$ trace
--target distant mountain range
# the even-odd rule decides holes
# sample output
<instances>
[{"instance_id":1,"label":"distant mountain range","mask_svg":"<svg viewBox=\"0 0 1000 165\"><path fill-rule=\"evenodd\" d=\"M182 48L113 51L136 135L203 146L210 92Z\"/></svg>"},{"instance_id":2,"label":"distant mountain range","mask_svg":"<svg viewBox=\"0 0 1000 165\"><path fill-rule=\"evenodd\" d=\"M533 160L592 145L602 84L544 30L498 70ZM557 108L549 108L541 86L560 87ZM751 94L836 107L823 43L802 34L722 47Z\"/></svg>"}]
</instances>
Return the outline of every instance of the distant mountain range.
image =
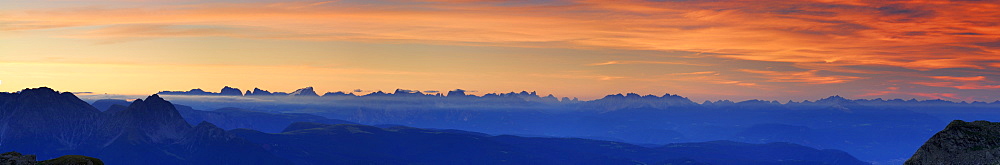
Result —
<instances>
[{"instance_id":1,"label":"distant mountain range","mask_svg":"<svg viewBox=\"0 0 1000 165\"><path fill-rule=\"evenodd\" d=\"M424 128L467 130L495 135L507 134L534 137L570 137L616 141L651 146L678 143L724 140L753 143L789 142L816 148L844 150L863 160L889 164L900 164L929 137L953 120L1000 120L1000 102L955 102L943 100L889 99L850 99L839 96L832 96L815 100L795 101L751 100L741 101L719 100L698 103L677 94L641 95L633 93L608 95L602 98L588 101L527 92L491 93L480 95L470 95L464 90L426 92L398 89L390 93L379 91L363 94L340 92L329 92L318 97L288 97L258 88L243 96L209 97L188 97L184 95L164 95L176 103L204 110L231 108L280 114L291 113L312 115L369 125L402 125ZM263 132L276 133L281 126L271 125ZM221 123L219 126L227 129L245 127ZM310 87L296 91L311 91Z\"/></svg>"},{"instance_id":2,"label":"distant mountain range","mask_svg":"<svg viewBox=\"0 0 1000 165\"><path fill-rule=\"evenodd\" d=\"M601 164L634 163L706 163L739 164L801 163L808 164L866 164L841 151L815 149L787 143L751 144L732 142L684 143L650 148L616 142L570 138L531 138L512 136L492 136L479 133L454 130L436 130L405 127L378 127L350 124L335 125L298 122L304 120L336 124L340 121L301 114L274 114L234 109L223 109L212 111L199 111L177 106L156 95L128 102L109 100L94 104L106 108L103 112L67 92L60 92L45 87L25 90L15 93L0 93L0 150L12 150L35 153L44 158L66 155L85 155L99 158L109 164L352 164L361 163L398 164L431 163L517 164L532 163L567 164L596 163ZM238 127L254 127L240 124L255 124L249 121L273 123L296 122L287 126L279 133L268 133L246 129L225 130L208 121L218 121ZM184 116L201 117L200 122L193 127L191 122L200 119L188 120ZM260 129L274 129L271 125Z\"/></svg>"},{"instance_id":3,"label":"distant mountain range","mask_svg":"<svg viewBox=\"0 0 1000 165\"><path fill-rule=\"evenodd\" d=\"M379 91L361 95L341 91L335 92L328 92L321 95L317 94L312 87L300 88L290 93L282 92L272 92L257 88L241 93L240 89L226 86L218 92L208 92L201 89L192 89L188 91L161 91L156 94L163 95L192 95L215 96L290 96L355 97L424 97L459 98L503 99L516 98L524 101L535 102L554 102L577 103L582 101L578 99L565 97L559 98L553 95L541 96L534 92L527 91L503 93L489 93L479 96L466 94L465 90L459 89L448 91L446 95L439 93L422 93L421 91L398 89L391 93ZM789 100L784 102L760 100L745 100L738 103L772 104L799 105L821 105L844 104L875 105L916 105L920 104L929 105L954 104L987 105L1000 105L1000 100L989 102L976 101L970 102L956 102L938 99L927 100L907 99L856 99L852 100L839 96L832 96L814 101L806 100L799 102ZM620 103L625 102L642 103L655 102L659 104L669 104L673 106L700 105L684 97L674 94L666 94L662 96L648 95L641 95L633 93L613 94L589 102L607 102ZM715 101L706 101L699 104L706 106L727 106L734 105L739 102L727 100L719 100Z\"/></svg>"},{"instance_id":4,"label":"distant mountain range","mask_svg":"<svg viewBox=\"0 0 1000 165\"><path fill-rule=\"evenodd\" d=\"M751 144L723 141L673 144L650 148L616 142L570 138L533 138L513 136L487 136L477 133L443 130L431 130L406 127L396 127L380 128L371 126L346 124L332 125L300 122L291 125L281 133L266 133L245 129L237 129L230 132L251 141L265 145L271 151L277 155L294 160L296 164L668 164L675 163L698 164L869 164L854 158L845 152L833 150L819 150L788 143Z\"/></svg>"}]
</instances>

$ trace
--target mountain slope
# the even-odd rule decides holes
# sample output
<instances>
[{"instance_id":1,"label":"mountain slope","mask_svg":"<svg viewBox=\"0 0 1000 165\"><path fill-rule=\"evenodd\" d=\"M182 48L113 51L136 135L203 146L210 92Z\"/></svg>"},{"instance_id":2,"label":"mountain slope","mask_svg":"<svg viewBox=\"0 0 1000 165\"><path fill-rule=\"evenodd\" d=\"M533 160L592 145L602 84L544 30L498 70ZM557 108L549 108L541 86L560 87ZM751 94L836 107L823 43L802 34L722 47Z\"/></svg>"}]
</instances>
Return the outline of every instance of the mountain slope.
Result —
<instances>
[{"instance_id":1,"label":"mountain slope","mask_svg":"<svg viewBox=\"0 0 1000 165\"><path fill-rule=\"evenodd\" d=\"M670 145L656 148L649 148L625 143L572 138L531 138L505 135L499 136L489 136L477 133L432 130L407 127L397 127L381 128L371 126L346 124L332 125L299 122L291 125L283 132L274 134L245 129L236 129L229 132L254 142L267 146L269 151L279 156L292 160L297 164L620 164L705 162L729 164L773 164L792 162L807 164L866 164L841 151L829 150L818 150L788 143L754 144L731 142L690 143Z\"/></svg>"},{"instance_id":2,"label":"mountain slope","mask_svg":"<svg viewBox=\"0 0 1000 165\"><path fill-rule=\"evenodd\" d=\"M1000 123L996 123L984 121L965 122L961 120L954 120L944 129L933 136L922 146L916 152L905 164L991 164L1000 164Z\"/></svg>"},{"instance_id":3,"label":"mountain slope","mask_svg":"<svg viewBox=\"0 0 1000 165\"><path fill-rule=\"evenodd\" d=\"M105 135L113 135L105 138L111 140L105 143L105 147L98 152L98 156L105 159L110 164L287 164L285 160L269 154L257 145L227 133L223 130L209 123L202 123L195 127L191 127L181 116L174 105L156 95L151 95L144 100L140 99L133 101L126 110L114 113L104 127Z\"/></svg>"},{"instance_id":4,"label":"mountain slope","mask_svg":"<svg viewBox=\"0 0 1000 165\"><path fill-rule=\"evenodd\" d=\"M43 155L68 155L62 151L84 148L88 139L93 138L95 125L104 117L100 111L81 100L71 93L65 92L60 93L50 88L43 87L31 89L25 89L17 93L0 93L0 148L8 150L14 149L18 151Z\"/></svg>"},{"instance_id":5,"label":"mountain slope","mask_svg":"<svg viewBox=\"0 0 1000 165\"><path fill-rule=\"evenodd\" d=\"M298 122L314 122L328 124L357 124L355 123L342 120L331 119L324 117L309 114L295 113L271 113L235 108L223 108L212 111L207 111L195 110L189 107L181 105L176 105L180 113L188 122L193 124L205 121L212 123L223 129L229 130L239 128L246 128L271 133L276 133L280 132L291 123Z\"/></svg>"}]
</instances>

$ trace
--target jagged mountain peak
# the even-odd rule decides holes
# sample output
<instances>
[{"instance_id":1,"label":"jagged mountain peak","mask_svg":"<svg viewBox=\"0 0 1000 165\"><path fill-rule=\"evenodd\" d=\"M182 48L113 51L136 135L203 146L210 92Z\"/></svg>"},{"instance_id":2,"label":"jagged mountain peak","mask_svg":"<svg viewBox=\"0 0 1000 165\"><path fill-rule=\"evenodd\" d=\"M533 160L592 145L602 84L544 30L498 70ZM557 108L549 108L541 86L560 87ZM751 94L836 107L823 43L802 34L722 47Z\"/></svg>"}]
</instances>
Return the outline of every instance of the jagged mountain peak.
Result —
<instances>
[{"instance_id":1,"label":"jagged mountain peak","mask_svg":"<svg viewBox=\"0 0 1000 165\"><path fill-rule=\"evenodd\" d=\"M24 94L58 94L58 91L55 91L54 89L47 87L39 87L37 88L26 88L22 90L19 92L17 93Z\"/></svg>"},{"instance_id":2,"label":"jagged mountain peak","mask_svg":"<svg viewBox=\"0 0 1000 165\"><path fill-rule=\"evenodd\" d=\"M291 93L288 94L291 96L318 96L316 97L320 96L315 92L313 87L306 87L304 88L298 89L295 91Z\"/></svg>"},{"instance_id":3,"label":"jagged mountain peak","mask_svg":"<svg viewBox=\"0 0 1000 165\"><path fill-rule=\"evenodd\" d=\"M243 94L240 89L227 86L226 86L221 89L219 94L222 95L228 95L239 96L243 96Z\"/></svg>"},{"instance_id":4,"label":"jagged mountain peak","mask_svg":"<svg viewBox=\"0 0 1000 165\"><path fill-rule=\"evenodd\" d=\"M154 143L163 142L167 142L178 139L183 135L183 133L188 131L191 127L183 118L172 103L155 94L143 99L136 99L124 110L115 114L115 120L125 127L127 131L135 131L140 134L147 140Z\"/></svg>"},{"instance_id":5,"label":"jagged mountain peak","mask_svg":"<svg viewBox=\"0 0 1000 165\"><path fill-rule=\"evenodd\" d=\"M144 111L148 110L161 111L172 111L176 113L176 110L173 104L156 94L152 94L154 95L149 96L144 99L137 99L132 102L129 106L129 110L135 110Z\"/></svg>"}]
</instances>

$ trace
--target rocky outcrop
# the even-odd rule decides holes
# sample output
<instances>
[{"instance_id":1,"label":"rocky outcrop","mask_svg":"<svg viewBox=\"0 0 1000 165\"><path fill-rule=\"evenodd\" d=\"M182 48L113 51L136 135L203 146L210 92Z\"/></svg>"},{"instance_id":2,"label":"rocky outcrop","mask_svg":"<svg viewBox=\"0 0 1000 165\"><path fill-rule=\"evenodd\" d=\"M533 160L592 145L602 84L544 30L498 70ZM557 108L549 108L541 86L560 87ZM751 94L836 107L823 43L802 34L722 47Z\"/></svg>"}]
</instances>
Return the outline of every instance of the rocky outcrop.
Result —
<instances>
[{"instance_id":1,"label":"rocky outcrop","mask_svg":"<svg viewBox=\"0 0 1000 165\"><path fill-rule=\"evenodd\" d=\"M78 155L67 155L59 157L52 159L43 161L38 163L40 165L102 165L104 164L102 160L96 158Z\"/></svg>"},{"instance_id":2,"label":"rocky outcrop","mask_svg":"<svg viewBox=\"0 0 1000 165\"><path fill-rule=\"evenodd\" d=\"M20 153L12 151L0 154L0 165L102 165L104 164L101 160L96 158L78 155L67 155L52 159L38 162L35 155L24 155Z\"/></svg>"},{"instance_id":3,"label":"rocky outcrop","mask_svg":"<svg viewBox=\"0 0 1000 165\"><path fill-rule=\"evenodd\" d=\"M945 129L939 132L932 137L922 146L915 153L905 164L909 165L928 164L1000 164L1000 123L996 123L985 121L966 122L961 120L955 120L948 125Z\"/></svg>"},{"instance_id":4,"label":"rocky outcrop","mask_svg":"<svg viewBox=\"0 0 1000 165\"><path fill-rule=\"evenodd\" d=\"M37 164L36 157L35 155L24 155L20 153L11 151L13 152L8 152L1 154L0 155L0 165L33 165Z\"/></svg>"},{"instance_id":5,"label":"rocky outcrop","mask_svg":"<svg viewBox=\"0 0 1000 165\"><path fill-rule=\"evenodd\" d=\"M249 89L246 93L245 96L269 96L273 95L272 93L266 90L263 90L258 88L254 88L253 91L249 91Z\"/></svg>"}]
</instances>

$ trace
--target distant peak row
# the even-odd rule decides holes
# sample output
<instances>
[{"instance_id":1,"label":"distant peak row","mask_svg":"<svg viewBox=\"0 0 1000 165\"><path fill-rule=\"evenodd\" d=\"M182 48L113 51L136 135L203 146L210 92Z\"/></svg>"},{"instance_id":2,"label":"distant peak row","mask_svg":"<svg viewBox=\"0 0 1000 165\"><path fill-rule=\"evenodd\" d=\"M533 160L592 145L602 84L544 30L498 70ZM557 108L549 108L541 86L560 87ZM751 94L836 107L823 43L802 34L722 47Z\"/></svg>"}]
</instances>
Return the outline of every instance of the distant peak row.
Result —
<instances>
[{"instance_id":1,"label":"distant peak row","mask_svg":"<svg viewBox=\"0 0 1000 165\"><path fill-rule=\"evenodd\" d=\"M552 94L542 97L535 92L522 91L518 93L513 92L507 93L489 93L482 96L478 96L466 94L467 90L457 89L450 91L445 94L435 91L431 91L426 93L416 90L397 89L392 93L387 93L382 91L378 91L363 95L357 95L352 92L345 92L341 91L335 92L328 92L322 95L317 94L312 87L301 88L289 93L283 92L272 92L256 88L241 93L241 89L225 86L218 93L205 91L201 89L192 89L188 91L161 91L156 94L169 95L204 95L227 96L295 96L318 97L351 96L422 96L445 97L480 97L503 96L510 96L533 97L548 99L558 99ZM579 101L579 98L573 98L563 97L562 101ZM360 92L359 89L354 92Z\"/></svg>"},{"instance_id":2,"label":"distant peak row","mask_svg":"<svg viewBox=\"0 0 1000 165\"><path fill-rule=\"evenodd\" d=\"M228 96L300 96L323 97L350 96L364 97L375 96L416 96L457 98L466 97L479 97L483 98L500 97L520 97L528 99L538 99L546 101L571 101L576 102L581 100L574 98L567 97L557 98L551 94L543 97L538 95L535 91L529 92L525 91L504 93L488 93L481 96L466 94L467 90L457 89L444 93L436 91L431 91L423 92L416 90L397 89L392 93L388 93L381 91L372 92L364 95L357 95L353 93L362 91L356 89L354 92L328 92L322 95L317 94L312 87L307 87L296 90L290 93L282 92L272 92L256 88L242 92L237 88L225 86L218 93L205 91L201 89L194 89L187 91L162 91L157 93L164 95L205 95ZM784 104L815 103L922 103L945 104L1000 104L1000 101L988 102L977 101L973 102L956 102L938 99L928 100L924 100L910 99L906 100L900 99L857 99L855 100L847 99L838 95L812 101L807 100L800 102L790 100L784 103L778 101L756 100L758 99L735 102L728 100L706 101L701 105L722 105L736 103L765 104ZM615 94L609 95L597 100L605 100L626 99L633 100L637 99L642 100L647 100L651 99L660 100L674 100L686 102L690 101L689 99L675 94L664 94L663 96L649 95L641 95L634 93L629 93L625 94Z\"/></svg>"}]
</instances>

